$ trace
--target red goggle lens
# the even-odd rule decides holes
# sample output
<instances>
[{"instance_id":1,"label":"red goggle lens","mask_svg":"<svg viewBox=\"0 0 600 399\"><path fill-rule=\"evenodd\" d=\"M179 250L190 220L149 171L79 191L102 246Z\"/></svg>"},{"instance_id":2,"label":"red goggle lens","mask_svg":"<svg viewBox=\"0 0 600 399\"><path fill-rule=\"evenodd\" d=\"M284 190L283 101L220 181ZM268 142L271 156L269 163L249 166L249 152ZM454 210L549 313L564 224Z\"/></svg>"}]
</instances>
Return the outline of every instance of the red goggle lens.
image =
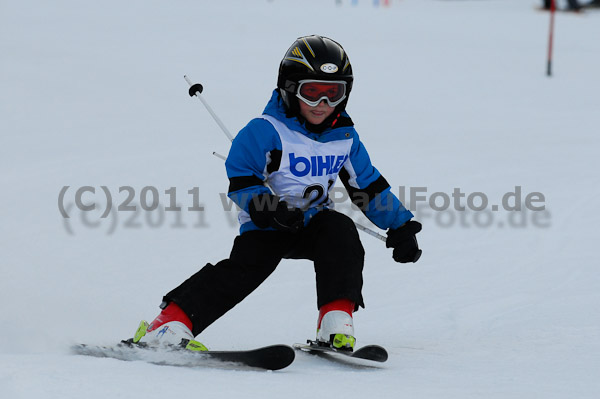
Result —
<instances>
[{"instance_id":1,"label":"red goggle lens","mask_svg":"<svg viewBox=\"0 0 600 399\"><path fill-rule=\"evenodd\" d=\"M345 86L343 83L321 82L306 82L301 85L299 89L299 95L310 101L316 101L324 97L328 98L330 102L335 102L341 99L345 93Z\"/></svg>"}]
</instances>

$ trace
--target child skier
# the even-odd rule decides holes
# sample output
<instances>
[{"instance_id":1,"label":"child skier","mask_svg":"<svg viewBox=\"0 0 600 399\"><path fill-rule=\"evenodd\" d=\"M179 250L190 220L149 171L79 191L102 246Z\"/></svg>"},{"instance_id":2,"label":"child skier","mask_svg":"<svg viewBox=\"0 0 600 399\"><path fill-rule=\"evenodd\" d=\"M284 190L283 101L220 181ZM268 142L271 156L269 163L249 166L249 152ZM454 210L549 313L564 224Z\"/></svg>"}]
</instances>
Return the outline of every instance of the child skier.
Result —
<instances>
[{"instance_id":1,"label":"child skier","mask_svg":"<svg viewBox=\"0 0 600 399\"><path fill-rule=\"evenodd\" d=\"M240 235L236 237L229 258L214 265L208 264L164 297L161 306L162 311L151 324L142 321L132 341L151 345L170 344L181 345L193 350L207 350L193 338L241 301L260 285L275 269L282 259L308 259L313 261L316 274L318 316L317 341L321 344L351 351L355 344L352 313L364 305L362 294L364 253L356 227L350 218L334 210L328 193L339 176L353 201L375 225L387 231L387 248L393 248L393 259L398 262L416 262L421 254L415 235L421 230L421 224L410 220L413 216L391 192L389 184L373 166L345 108L353 85L352 66L342 46L329 38L314 35L298 38L287 51L280 65L277 86L262 115L252 120L242 129L234 140L226 161L226 170L230 182L228 195L239 207Z\"/></svg>"}]
</instances>

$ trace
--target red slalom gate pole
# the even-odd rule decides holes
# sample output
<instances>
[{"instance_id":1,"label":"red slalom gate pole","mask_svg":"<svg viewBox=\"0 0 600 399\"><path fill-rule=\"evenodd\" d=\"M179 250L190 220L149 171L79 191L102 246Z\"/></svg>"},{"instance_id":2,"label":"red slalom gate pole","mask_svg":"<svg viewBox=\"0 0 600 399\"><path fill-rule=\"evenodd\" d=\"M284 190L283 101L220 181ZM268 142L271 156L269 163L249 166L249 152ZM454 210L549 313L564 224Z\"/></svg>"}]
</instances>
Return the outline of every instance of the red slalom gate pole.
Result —
<instances>
[{"instance_id":1,"label":"red slalom gate pole","mask_svg":"<svg viewBox=\"0 0 600 399\"><path fill-rule=\"evenodd\" d=\"M551 0L550 15L550 24L549 31L548 48L547 69L546 76L552 76L552 64L553 48L554 26L556 6L556 0Z\"/></svg>"}]
</instances>

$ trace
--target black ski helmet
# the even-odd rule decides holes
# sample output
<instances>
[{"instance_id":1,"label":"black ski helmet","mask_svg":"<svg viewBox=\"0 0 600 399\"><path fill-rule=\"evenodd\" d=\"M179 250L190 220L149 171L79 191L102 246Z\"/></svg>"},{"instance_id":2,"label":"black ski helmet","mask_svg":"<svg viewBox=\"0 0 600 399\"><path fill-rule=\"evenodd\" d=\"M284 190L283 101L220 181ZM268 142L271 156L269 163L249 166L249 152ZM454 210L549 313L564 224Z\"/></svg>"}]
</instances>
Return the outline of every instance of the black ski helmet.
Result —
<instances>
[{"instance_id":1,"label":"black ski helmet","mask_svg":"<svg viewBox=\"0 0 600 399\"><path fill-rule=\"evenodd\" d=\"M353 82L352 68L346 52L340 44L329 38L317 35L299 37L287 51L280 64L277 84L283 101L289 114L296 116L300 114L297 95L299 81L306 79L311 79L328 81L341 80L346 82L346 99L336 106L334 116L345 109Z\"/></svg>"}]
</instances>

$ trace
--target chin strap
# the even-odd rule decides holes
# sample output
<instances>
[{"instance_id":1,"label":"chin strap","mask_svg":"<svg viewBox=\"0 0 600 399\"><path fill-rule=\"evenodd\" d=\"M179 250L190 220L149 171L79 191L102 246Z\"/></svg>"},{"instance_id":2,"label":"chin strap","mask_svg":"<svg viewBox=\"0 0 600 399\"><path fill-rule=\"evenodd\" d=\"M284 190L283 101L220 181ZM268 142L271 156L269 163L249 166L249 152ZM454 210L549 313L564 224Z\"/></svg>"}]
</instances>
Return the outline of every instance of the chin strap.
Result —
<instances>
[{"instance_id":1,"label":"chin strap","mask_svg":"<svg viewBox=\"0 0 600 399\"><path fill-rule=\"evenodd\" d=\"M341 113L338 113L335 118L331 124L332 129L333 128L337 122L339 117L340 117Z\"/></svg>"}]
</instances>

